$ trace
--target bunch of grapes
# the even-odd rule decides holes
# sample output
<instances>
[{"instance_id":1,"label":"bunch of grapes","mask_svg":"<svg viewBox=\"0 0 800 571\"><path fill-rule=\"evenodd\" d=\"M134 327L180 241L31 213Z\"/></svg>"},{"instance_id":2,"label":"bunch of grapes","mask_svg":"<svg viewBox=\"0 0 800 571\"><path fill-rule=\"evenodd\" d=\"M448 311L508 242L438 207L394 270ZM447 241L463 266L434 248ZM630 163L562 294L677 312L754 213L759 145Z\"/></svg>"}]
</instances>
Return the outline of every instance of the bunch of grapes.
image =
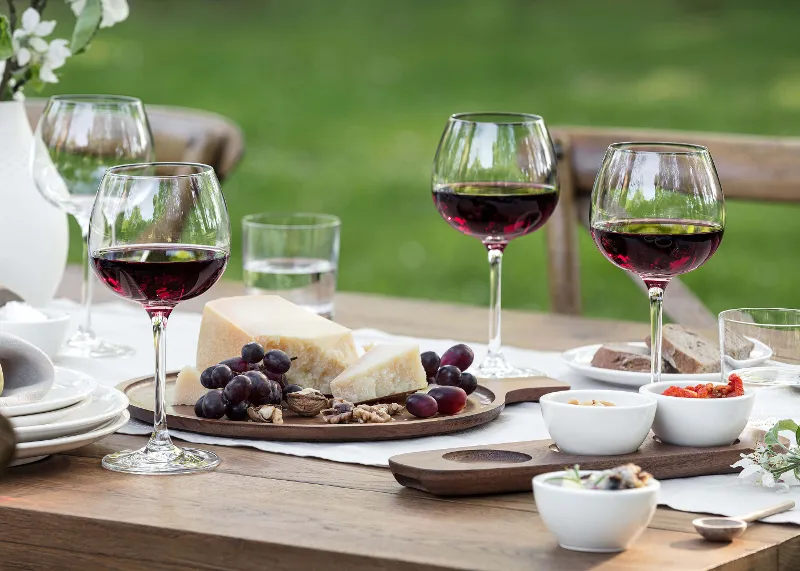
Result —
<instances>
[{"instance_id":1,"label":"bunch of grapes","mask_svg":"<svg viewBox=\"0 0 800 571\"><path fill-rule=\"evenodd\" d=\"M474 354L471 348L464 344L458 344L448 349L440 358L438 354L432 351L428 351L421 354L421 359L429 384L439 385L432 388L427 393L418 393L410 395L406 402L406 407L410 414L422 418L429 418L437 413L446 414L458 414L466 405L467 396L475 390L478 384L477 379L473 374L464 371L472 365Z\"/></svg>"},{"instance_id":2,"label":"bunch of grapes","mask_svg":"<svg viewBox=\"0 0 800 571\"><path fill-rule=\"evenodd\" d=\"M285 352L278 350L265 351L258 342L250 342L242 347L241 356L227 359L204 370L201 374L200 381L205 388L212 389L197 401L194 408L196 416L203 418L219 419L224 416L233 421L247 420L247 410L248 406L271 405L280 405L285 393L301 389L294 385L287 385L285 374L291 369L292 360Z\"/></svg>"}]
</instances>

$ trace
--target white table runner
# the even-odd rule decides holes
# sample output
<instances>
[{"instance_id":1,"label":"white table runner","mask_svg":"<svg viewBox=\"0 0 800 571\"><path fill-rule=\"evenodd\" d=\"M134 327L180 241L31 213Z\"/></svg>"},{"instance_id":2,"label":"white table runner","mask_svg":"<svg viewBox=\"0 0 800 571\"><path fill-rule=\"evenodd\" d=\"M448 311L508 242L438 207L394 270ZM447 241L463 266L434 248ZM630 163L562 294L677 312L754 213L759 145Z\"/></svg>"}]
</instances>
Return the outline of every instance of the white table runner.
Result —
<instances>
[{"instance_id":1,"label":"white table runner","mask_svg":"<svg viewBox=\"0 0 800 571\"><path fill-rule=\"evenodd\" d=\"M456 434L397 441L332 443L277 442L213 437L182 431L170 431L173 437L192 443L250 447L269 452L320 458L332 461L387 467L389 457L402 453L549 438L537 403L522 403L508 406L500 417L489 424ZM132 345L136 350L136 356L119 359L93 359L58 358L57 364L86 372L105 385L113 386L130 378L151 374L153 370L152 335L146 314L138 307L122 303L97 305L94 310L94 324L98 334L112 341ZM743 514L791 498L800 503L800 486L780 496L772 489L757 488L737 481L736 476L710 476L663 481L659 503L678 510L733 515ZM201 315L177 310L169 320L168 335L167 368L173 370L194 362ZM517 365L534 367L554 378L568 382L575 388L617 388L581 377L563 364L558 353L506 348L507 357ZM800 393L787 389L759 389L756 408L769 411L779 417L800 419ZM457 342L452 340L414 339L389 335L379 331L362 329L355 332L357 342L411 340L420 344L422 350L433 350L440 353ZM146 423L132 421L119 432L129 434L149 434L150 428ZM764 521L800 523L800 508L791 512L770 517ZM76 313L78 309L74 302L59 300L51 308ZM478 360L485 351L485 345L471 344Z\"/></svg>"}]
</instances>

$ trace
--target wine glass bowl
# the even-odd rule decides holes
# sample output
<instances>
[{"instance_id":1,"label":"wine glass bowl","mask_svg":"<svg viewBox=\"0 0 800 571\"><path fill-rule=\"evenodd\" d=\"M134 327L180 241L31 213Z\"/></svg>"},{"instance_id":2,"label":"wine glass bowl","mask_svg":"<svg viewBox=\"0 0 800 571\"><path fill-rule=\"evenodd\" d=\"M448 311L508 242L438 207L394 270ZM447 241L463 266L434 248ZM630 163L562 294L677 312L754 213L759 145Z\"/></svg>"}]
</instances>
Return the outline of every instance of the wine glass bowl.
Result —
<instances>
[{"instance_id":1,"label":"wine glass bowl","mask_svg":"<svg viewBox=\"0 0 800 571\"><path fill-rule=\"evenodd\" d=\"M156 348L154 430L147 445L139 450L114 453L103 458L103 466L111 470L148 474L167 474L184 473L213 468L220 460L212 453L194 449L180 449L172 444L167 430L165 408L165 358L167 321L174 307L182 301L196 297L211 288L224 272L230 252L230 228L227 210L216 175L211 166L189 163L151 163L118 166L108 169L103 177L91 217L89 243L92 266L97 277L118 296L140 303L150 316Z\"/></svg>"},{"instance_id":2,"label":"wine glass bowl","mask_svg":"<svg viewBox=\"0 0 800 571\"><path fill-rule=\"evenodd\" d=\"M153 149L152 137L143 104L139 99L131 97L102 95L59 95L49 99L36 128L31 155L31 171L37 187L42 195L55 206L75 217L85 243L88 233L89 219L99 184L107 168L125 163L147 162L152 159ZM66 343L66 354L70 356L89 357L110 357L131 354L133 349L107 342L96 337L91 326L91 295L93 283L88 272L88 253L84 251L83 297L84 315L78 330Z\"/></svg>"},{"instance_id":3,"label":"wine glass bowl","mask_svg":"<svg viewBox=\"0 0 800 571\"><path fill-rule=\"evenodd\" d=\"M510 241L536 231L546 223L557 205L559 193L556 183L556 158L551 140L543 119L537 115L510 113L464 113L451 116L445 128L435 156L432 175L432 196L435 207L444 220L461 233L477 238L487 248L490 266L490 338L487 356L475 371L479 377L510 378L541 375L539 371L513 367L507 363L501 349L500 329L501 325L501 269L503 252Z\"/></svg>"},{"instance_id":4,"label":"wine glass bowl","mask_svg":"<svg viewBox=\"0 0 800 571\"><path fill-rule=\"evenodd\" d=\"M651 382L659 382L661 372L661 315L664 290L672 278L700 267L717 251L724 233L725 213L723 193L711 155L704 146L676 143L644 142L640 143L616 143L609 146L595 180L592 193L590 218L592 236L600 252L615 265L638 275L647 286L651 304L651 337L653 341Z\"/></svg>"}]
</instances>

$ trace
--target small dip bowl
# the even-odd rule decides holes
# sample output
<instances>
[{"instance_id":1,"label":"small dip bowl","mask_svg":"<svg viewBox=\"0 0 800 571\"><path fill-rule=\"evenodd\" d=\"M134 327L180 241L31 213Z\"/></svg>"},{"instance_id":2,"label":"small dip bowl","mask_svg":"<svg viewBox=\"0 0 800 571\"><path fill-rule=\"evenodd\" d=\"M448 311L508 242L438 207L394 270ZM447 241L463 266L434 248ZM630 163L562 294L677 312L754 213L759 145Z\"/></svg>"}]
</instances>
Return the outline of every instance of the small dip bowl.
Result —
<instances>
[{"instance_id":1,"label":"small dip bowl","mask_svg":"<svg viewBox=\"0 0 800 571\"><path fill-rule=\"evenodd\" d=\"M10 334L20 338L37 347L52 359L56 357L66 338L70 328L71 318L68 314L44 310L38 310L46 316L48 320L35 322L21 321L0 321L0 332Z\"/></svg>"},{"instance_id":2,"label":"small dip bowl","mask_svg":"<svg viewBox=\"0 0 800 571\"><path fill-rule=\"evenodd\" d=\"M746 426L754 404L754 390L746 387L744 396L710 399L699 399L668 396L660 394L671 386L685 387L697 385L697 382L684 382L665 381L642 386L639 393L654 397L659 402L652 428L655 435L664 443L692 447L705 447L726 446L734 443Z\"/></svg>"},{"instance_id":3,"label":"small dip bowl","mask_svg":"<svg viewBox=\"0 0 800 571\"><path fill-rule=\"evenodd\" d=\"M568 390L548 394L541 397L540 403L545 424L551 437L562 452L570 454L587 455L615 455L632 453L638 449L647 437L656 414L656 399L650 395L610 390ZM612 402L615 406L590 406L567 404L572 398L582 402L594 400Z\"/></svg>"},{"instance_id":4,"label":"small dip bowl","mask_svg":"<svg viewBox=\"0 0 800 571\"><path fill-rule=\"evenodd\" d=\"M645 487L620 490L594 490L564 485L557 479L565 475L564 471L541 474L533 478L533 492L538 511L545 525L555 536L562 548L577 551L606 553L623 551L629 548L646 528L655 513L660 483L652 478ZM589 471L580 471L582 476L593 473Z\"/></svg>"}]
</instances>

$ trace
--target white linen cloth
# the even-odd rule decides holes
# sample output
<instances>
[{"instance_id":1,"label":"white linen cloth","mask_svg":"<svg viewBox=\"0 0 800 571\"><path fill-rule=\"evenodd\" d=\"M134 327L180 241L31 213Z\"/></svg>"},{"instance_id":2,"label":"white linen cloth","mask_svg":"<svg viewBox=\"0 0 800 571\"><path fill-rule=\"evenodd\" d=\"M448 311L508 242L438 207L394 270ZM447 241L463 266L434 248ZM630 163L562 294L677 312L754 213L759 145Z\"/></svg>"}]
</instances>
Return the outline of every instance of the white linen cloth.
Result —
<instances>
[{"instance_id":1,"label":"white linen cloth","mask_svg":"<svg viewBox=\"0 0 800 571\"><path fill-rule=\"evenodd\" d=\"M388 466L388 458L398 454L428 450L486 445L549 438L537 402L509 405L497 419L483 426L454 434L396 441L336 443L284 442L213 437L189 432L170 430L174 438L197 444L250 447L269 452L375 466ZM95 377L100 383L111 386L135 377L152 374L154 363L152 335L147 316L141 308L127 303L97 304L93 309L94 329L103 338L135 347L136 355L127 358L99 359L57 358L55 364L82 371ZM681 511L704 512L726 515L740 515L793 498L800 506L800 486L778 495L774 489L760 488L738 481L735 475L699 477L662 481L659 503ZM194 362L201 315L177 310L168 321L167 368L172 371ZM586 388L632 390L586 379L565 366L557 352L535 351L506 347L505 352L510 361L518 365L537 368L551 377L568 382L575 388ZM800 419L800 391L784 388L777 389L763 388L757 394L756 408L782 418ZM433 350L441 353L458 341L393 336L376 330L362 329L354 332L357 343L411 341L419 343L422 350ZM133 420L118 432L128 434L149 434L151 427L145 423ZM794 511L772 516L764 521L800 523L800 507ZM77 315L79 308L73 301L57 300L49 308ZM478 361L486 349L485 345L471 343Z\"/></svg>"}]
</instances>

